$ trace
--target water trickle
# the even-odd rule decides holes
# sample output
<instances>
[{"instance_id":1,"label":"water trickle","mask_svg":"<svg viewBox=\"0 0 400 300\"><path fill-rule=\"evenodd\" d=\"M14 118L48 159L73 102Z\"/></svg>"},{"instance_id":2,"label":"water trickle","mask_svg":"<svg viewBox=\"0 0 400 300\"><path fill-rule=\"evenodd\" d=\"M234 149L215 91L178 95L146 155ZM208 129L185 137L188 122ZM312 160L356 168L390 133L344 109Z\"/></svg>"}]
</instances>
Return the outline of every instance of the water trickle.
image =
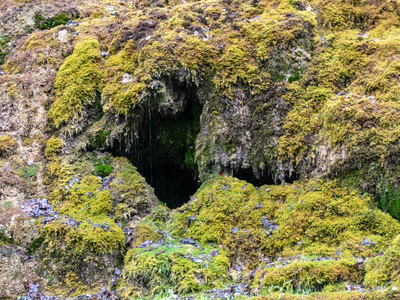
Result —
<instances>
[{"instance_id":1,"label":"water trickle","mask_svg":"<svg viewBox=\"0 0 400 300\"><path fill-rule=\"evenodd\" d=\"M171 208L175 208L180 206L190 200L190 196L194 194L199 187L197 175L197 166L188 164L187 157L193 153L187 150L195 148L193 137L196 137L199 129L201 106L197 104L187 104L182 112L176 115L170 116L164 113L160 113L152 108L149 102L143 113L143 117L142 122L138 123L132 122L131 133L128 137L132 136L132 140L126 140L120 141L119 145L115 145L111 150L114 155L122 155L127 157L151 186L159 199L164 202Z\"/></svg>"},{"instance_id":2,"label":"water trickle","mask_svg":"<svg viewBox=\"0 0 400 300\"><path fill-rule=\"evenodd\" d=\"M153 185L153 169L152 152L152 136L151 119L151 114L150 105L148 110L149 124L149 145L150 163L150 185Z\"/></svg>"}]
</instances>

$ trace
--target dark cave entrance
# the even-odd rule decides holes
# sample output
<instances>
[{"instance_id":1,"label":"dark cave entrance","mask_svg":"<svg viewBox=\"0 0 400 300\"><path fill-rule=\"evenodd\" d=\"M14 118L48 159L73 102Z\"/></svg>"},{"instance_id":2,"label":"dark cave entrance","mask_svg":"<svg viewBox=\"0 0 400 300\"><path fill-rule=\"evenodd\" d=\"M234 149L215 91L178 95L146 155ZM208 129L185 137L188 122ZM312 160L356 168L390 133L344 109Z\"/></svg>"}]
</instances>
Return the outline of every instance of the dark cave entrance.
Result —
<instances>
[{"instance_id":1,"label":"dark cave entrance","mask_svg":"<svg viewBox=\"0 0 400 300\"><path fill-rule=\"evenodd\" d=\"M110 150L114 156L126 156L139 172L154 189L156 196L170 208L173 209L187 203L200 186L198 175L198 168L195 158L195 142L200 130L200 118L203 108L196 96L196 90L189 87L182 87L175 83L173 88L179 99L179 108L173 112L167 110L163 112L155 98L142 107L142 118L136 131L128 134L132 137L129 142L123 140L119 142L115 142ZM256 176L251 168L235 170L229 170L230 175L239 179L244 180L256 186L281 184L281 182L270 170L266 169L262 171ZM285 183L292 183L299 178L296 174L291 177L284 177Z\"/></svg>"},{"instance_id":2,"label":"dark cave entrance","mask_svg":"<svg viewBox=\"0 0 400 300\"><path fill-rule=\"evenodd\" d=\"M183 104L179 112L174 115L154 109L147 107L138 131L139 135L129 145L124 142L114 143L111 151L114 155L118 155L127 157L140 173L153 188L157 197L171 209L179 207L190 200L190 196L194 194L200 186L198 178L198 169L194 159L195 151L195 141L200 129L200 116L202 111L202 107L197 101L193 101L194 96L182 102Z\"/></svg>"},{"instance_id":3,"label":"dark cave entrance","mask_svg":"<svg viewBox=\"0 0 400 300\"><path fill-rule=\"evenodd\" d=\"M272 175L267 173L268 172L262 172L258 177L256 176L251 168L246 168L248 169L241 169L234 171L233 171L232 175L237 178L241 180L244 180L250 183L256 187L258 187L264 185L274 185L275 183L274 179Z\"/></svg>"},{"instance_id":4,"label":"dark cave entrance","mask_svg":"<svg viewBox=\"0 0 400 300\"><path fill-rule=\"evenodd\" d=\"M244 180L252 184L256 187L258 187L264 185L277 185L282 183L282 181L274 176L269 170L261 170L259 174L259 176L256 176L251 168L245 168L247 169L242 169L236 170L232 172L232 176L237 178L241 180ZM298 174L291 174L293 175L289 177L287 175L284 179L285 183L287 183L291 184L300 178L296 175Z\"/></svg>"}]
</instances>

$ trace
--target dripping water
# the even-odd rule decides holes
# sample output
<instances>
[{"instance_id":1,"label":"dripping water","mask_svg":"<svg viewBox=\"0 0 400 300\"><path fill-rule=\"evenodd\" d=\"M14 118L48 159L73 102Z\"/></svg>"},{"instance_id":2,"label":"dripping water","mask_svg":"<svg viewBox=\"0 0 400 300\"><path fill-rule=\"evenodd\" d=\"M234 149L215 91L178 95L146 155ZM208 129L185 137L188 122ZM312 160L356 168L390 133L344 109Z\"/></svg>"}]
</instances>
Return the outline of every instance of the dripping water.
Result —
<instances>
[{"instance_id":1,"label":"dripping water","mask_svg":"<svg viewBox=\"0 0 400 300\"><path fill-rule=\"evenodd\" d=\"M151 119L151 115L150 104L149 107L148 111L149 123L149 146L150 170L150 185L153 185L153 167L152 150L152 136Z\"/></svg>"}]
</instances>

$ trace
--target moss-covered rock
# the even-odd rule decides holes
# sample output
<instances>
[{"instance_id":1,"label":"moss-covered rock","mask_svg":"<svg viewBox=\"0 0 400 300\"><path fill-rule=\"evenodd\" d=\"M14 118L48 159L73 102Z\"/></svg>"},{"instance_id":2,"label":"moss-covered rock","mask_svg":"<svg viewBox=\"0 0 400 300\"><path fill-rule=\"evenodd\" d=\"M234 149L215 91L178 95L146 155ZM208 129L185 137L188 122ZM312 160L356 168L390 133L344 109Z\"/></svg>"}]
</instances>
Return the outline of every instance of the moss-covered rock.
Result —
<instances>
[{"instance_id":1,"label":"moss-covered rock","mask_svg":"<svg viewBox=\"0 0 400 300\"><path fill-rule=\"evenodd\" d=\"M56 78L55 87L57 91L56 99L49 112L49 117L53 120L56 127L59 127L72 119L76 119L81 116L85 107L93 105L97 94L99 90L102 78L101 59L100 45L96 38L92 37L87 37L76 44L74 51L64 62L60 69Z\"/></svg>"},{"instance_id":2,"label":"moss-covered rock","mask_svg":"<svg viewBox=\"0 0 400 300\"><path fill-rule=\"evenodd\" d=\"M122 158L103 157L98 160L87 158L68 163L66 158L51 156L51 160L48 166L47 177L50 189L49 198L56 213L53 218L45 217L39 219L40 237L33 250L40 258L43 271L53 277L52 286L46 288L60 294L68 293L70 289L75 289L77 294L90 290L94 290L109 283L114 274L114 268L122 262L125 249L125 235L119 222L127 222L147 213L153 207L158 205L158 201L151 192L145 181L128 161ZM103 178L94 176L96 163L100 162L110 164L113 168L112 176ZM55 265L53 269L48 269L48 265Z\"/></svg>"},{"instance_id":3,"label":"moss-covered rock","mask_svg":"<svg viewBox=\"0 0 400 300\"><path fill-rule=\"evenodd\" d=\"M165 293L170 289L175 293L182 294L205 291L215 288L223 288L229 281L228 271L229 265L229 261L226 251L217 251L210 248L198 249L192 245L185 245L179 246L174 243L169 246L161 246L153 250L149 249L137 248L129 250L125 258L125 266L123 276L123 280L126 287L122 289L125 295L151 295Z\"/></svg>"},{"instance_id":4,"label":"moss-covered rock","mask_svg":"<svg viewBox=\"0 0 400 300\"><path fill-rule=\"evenodd\" d=\"M384 254L376 257L368 261L366 268L365 284L372 287L388 285L391 283L396 286L400 286L400 268L399 264L400 256L400 236L397 236Z\"/></svg>"},{"instance_id":5,"label":"moss-covered rock","mask_svg":"<svg viewBox=\"0 0 400 300\"><path fill-rule=\"evenodd\" d=\"M192 200L173 215L172 233L197 239L204 243L222 243L229 249L235 260L254 263L253 255L260 257L264 255L271 258L286 257L297 255L313 255L345 258L364 257L384 250L400 230L400 225L389 216L376 209L371 207L371 199L339 188L335 182L312 181L285 186L264 186L257 188L246 182L230 177L219 177L204 184ZM189 226L188 220L191 216L195 219ZM375 242L366 246L364 240Z\"/></svg>"}]
</instances>

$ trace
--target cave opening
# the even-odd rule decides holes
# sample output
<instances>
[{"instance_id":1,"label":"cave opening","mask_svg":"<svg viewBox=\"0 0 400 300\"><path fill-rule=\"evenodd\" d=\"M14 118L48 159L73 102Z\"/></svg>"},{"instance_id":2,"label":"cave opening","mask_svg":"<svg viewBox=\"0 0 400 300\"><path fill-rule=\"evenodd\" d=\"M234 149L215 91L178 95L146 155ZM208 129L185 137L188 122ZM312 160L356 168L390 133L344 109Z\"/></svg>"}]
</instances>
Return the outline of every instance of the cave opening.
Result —
<instances>
[{"instance_id":1,"label":"cave opening","mask_svg":"<svg viewBox=\"0 0 400 300\"><path fill-rule=\"evenodd\" d=\"M278 185L282 183L282 181L274 175L271 171L267 170L268 169L259 171L258 177L253 171L251 167L232 171L232 176L237 178L241 180L244 180L252 184L256 187L259 187L263 185ZM298 174L293 174L290 177L286 176L283 182L291 184L295 181L299 179Z\"/></svg>"},{"instance_id":2,"label":"cave opening","mask_svg":"<svg viewBox=\"0 0 400 300\"><path fill-rule=\"evenodd\" d=\"M173 209L179 207L190 200L190 196L194 194L200 186L198 178L198 169L195 159L195 141L200 129L200 116L202 111L202 107L194 97L187 96L178 112L173 114L160 111L159 109L152 109L147 107L137 135L132 142L128 144L123 141L115 143L110 151L115 155L123 156L127 157L139 172L154 189L156 196L170 208Z\"/></svg>"},{"instance_id":3,"label":"cave opening","mask_svg":"<svg viewBox=\"0 0 400 300\"><path fill-rule=\"evenodd\" d=\"M131 133L132 138L129 142L125 140L117 141L108 149L114 156L126 156L146 180L148 184L154 188L155 195L171 209L177 208L188 202L200 186L198 168L195 158L196 151L195 146L196 138L200 131L200 118L203 108L196 96L195 90L184 87L175 87L175 93L180 94L179 108L172 113L168 111L164 111L155 105L157 98L142 107L143 117L136 131ZM269 169L261 170L256 176L251 167L242 169L227 171L231 176L247 181L255 186L274 185L282 183ZM295 175L283 178L286 183L292 183L299 178Z\"/></svg>"}]
</instances>

